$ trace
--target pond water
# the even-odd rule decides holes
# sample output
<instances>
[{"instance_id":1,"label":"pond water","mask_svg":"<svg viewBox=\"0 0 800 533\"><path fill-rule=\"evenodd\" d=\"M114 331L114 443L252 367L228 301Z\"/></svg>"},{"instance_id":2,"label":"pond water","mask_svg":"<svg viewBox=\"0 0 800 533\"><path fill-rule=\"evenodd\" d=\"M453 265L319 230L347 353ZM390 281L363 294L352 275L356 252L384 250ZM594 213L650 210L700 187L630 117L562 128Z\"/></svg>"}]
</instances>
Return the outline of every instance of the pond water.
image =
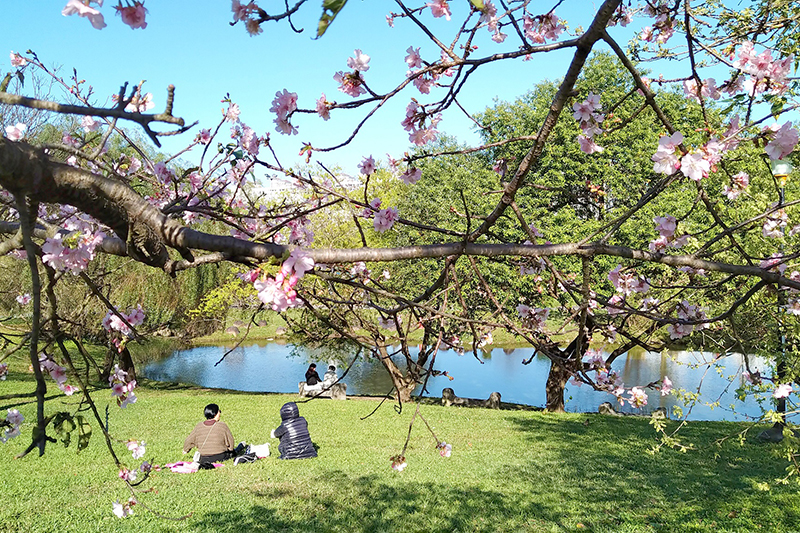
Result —
<instances>
[{"instance_id":1,"label":"pond water","mask_svg":"<svg viewBox=\"0 0 800 533\"><path fill-rule=\"evenodd\" d=\"M316 362L321 376L329 363L336 364L340 376L352 356L344 357L329 349L319 349L271 342L237 347L221 361L223 354L231 348L219 346L199 347L177 351L166 358L146 364L140 373L156 381L189 383L211 388L222 388L245 391L295 393L309 363ZM756 398L750 397L744 402L737 400L735 390L741 385L742 356L735 354L717 358L712 352L675 352L662 353L630 353L615 360L613 367L621 375L626 386L644 385L668 375L676 388L692 393L702 384L700 401L692 407L689 420L741 420L758 416L761 412ZM494 391L500 392L503 401L542 407L545 403L544 387L549 368L549 360L537 355L528 366L521 363L531 355L531 348L507 350L496 348L490 351L480 351L477 358L471 353L460 355L451 350L438 352L434 369L447 372L452 381L445 376L432 377L428 383L426 396L441 396L442 388L451 387L458 396L485 399ZM354 395L384 395L392 389L391 380L379 362L359 357L342 381L347 384L347 393ZM569 384L565 395L567 411L576 412L596 411L601 402L616 402L611 394ZM624 406L623 412L650 412L658 407L666 407L671 417L675 404L686 410L686 406L675 394L662 397L658 391L648 390L648 404L642 411ZM766 360L751 357L751 368L768 371ZM713 407L706 404L716 402L720 405Z\"/></svg>"}]
</instances>

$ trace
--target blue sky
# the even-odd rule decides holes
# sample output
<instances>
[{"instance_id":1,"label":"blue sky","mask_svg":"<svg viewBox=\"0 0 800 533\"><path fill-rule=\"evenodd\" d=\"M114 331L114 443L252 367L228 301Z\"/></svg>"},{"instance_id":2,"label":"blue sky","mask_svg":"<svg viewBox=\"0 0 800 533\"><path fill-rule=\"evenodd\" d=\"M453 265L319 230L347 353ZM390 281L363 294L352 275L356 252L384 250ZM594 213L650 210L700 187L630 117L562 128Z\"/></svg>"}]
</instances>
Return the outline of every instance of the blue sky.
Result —
<instances>
[{"instance_id":1,"label":"blue sky","mask_svg":"<svg viewBox=\"0 0 800 533\"><path fill-rule=\"evenodd\" d=\"M64 0L33 2L9 2L4 6L0 32L6 52L34 50L47 65L61 65L64 76L73 68L94 87L98 105L110 105L110 97L126 81L134 84L147 79L145 89L153 93L157 111L163 109L167 85L176 85L175 114L209 129L217 124L223 104L219 102L227 92L242 109L241 118L260 135L270 131L273 145L285 166L301 161L297 154L304 140L323 147L343 142L368 109L334 111L328 123L313 115L296 115L293 121L300 131L298 136L286 137L275 132L270 106L276 92L285 88L298 94L298 107L310 108L323 91L331 101L346 102L352 98L338 91L333 73L347 70L346 61L357 47L372 57L366 79L378 93L393 88L406 75L404 59L408 46L422 47L422 59L435 60L440 53L411 22L398 19L394 29L388 27L384 17L398 6L387 0L351 0L322 39L313 40L320 11L320 0L308 1L294 23L306 31L295 35L285 22L264 24L262 35L250 37L241 24L231 27L230 0L172 1L147 0L148 28L131 30L114 13L112 0L102 8L108 27L96 31L85 18L61 16ZM469 112L481 111L495 99L512 100L542 80L562 77L572 55L572 49L555 54L543 54L528 62L518 60L485 67L474 77L460 99ZM344 172L355 174L362 155L384 160L387 152L398 158L409 147L408 136L399 125L410 97L429 101L411 86L372 118L351 145L331 154L314 154L327 165L340 165ZM439 129L471 144L477 141L470 121L455 107L445 114ZM451 39L469 3L453 1L453 20L433 19L427 9L423 17L435 32ZM572 26L586 25L594 14L595 2L581 0L573 11L560 7L556 12ZM510 47L493 43L485 30L478 42L480 55ZM187 134L182 138L164 139L164 150L176 152L194 136ZM632 30L617 27L610 30L622 42L626 42Z\"/></svg>"}]
</instances>

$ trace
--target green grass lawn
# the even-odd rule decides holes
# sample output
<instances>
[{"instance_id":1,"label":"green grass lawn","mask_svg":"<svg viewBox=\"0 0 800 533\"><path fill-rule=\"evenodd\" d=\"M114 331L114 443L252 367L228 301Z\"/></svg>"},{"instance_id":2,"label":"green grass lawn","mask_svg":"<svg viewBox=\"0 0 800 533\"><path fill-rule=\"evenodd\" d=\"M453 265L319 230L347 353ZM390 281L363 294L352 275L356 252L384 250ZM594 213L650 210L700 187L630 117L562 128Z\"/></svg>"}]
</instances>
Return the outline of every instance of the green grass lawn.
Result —
<instances>
[{"instance_id":1,"label":"green grass lawn","mask_svg":"<svg viewBox=\"0 0 800 533\"><path fill-rule=\"evenodd\" d=\"M31 391L32 377L23 371L11 371L8 381L0 382L0 409L17 406L26 418L22 436L0 447L0 532L163 531L229 532L318 531L366 532L401 531L440 532L463 531L624 532L655 531L800 531L800 492L796 481L780 484L787 463L774 445L761 444L749 436L742 444L733 439L718 446L713 441L744 427L733 423L691 423L682 434L700 448L686 453L666 449L650 455L656 436L646 419L573 414L557 415L527 411L499 411L423 405L422 411L440 438L453 445L452 458L441 458L424 424L415 424L404 472L392 471L389 458L401 450L414 409L408 405L399 415L388 403L367 419L378 401L357 399L344 401L318 400L299 405L319 450L318 459L282 462L274 456L254 463L189 474L156 473L141 486L153 491L137 495L141 502L168 516L192 515L181 521L164 520L137 505L134 516L123 520L112 515L112 502L129 498L128 490L119 479L97 426L88 448L78 455L73 445L50 444L44 457L13 458L25 446L35 415L35 405L7 398L9 394ZM147 458L158 464L182 460L182 441L202 415L204 404L217 402L237 441L278 444L268 433L279 424L278 408L295 395L239 393L151 383L138 388L139 402L122 411L112 402L108 389L93 394L101 410L110 403L110 429L115 438L147 441ZM60 396L48 403L48 412L78 409L78 399ZM136 465L122 441L114 445L120 457L131 466Z\"/></svg>"}]
</instances>

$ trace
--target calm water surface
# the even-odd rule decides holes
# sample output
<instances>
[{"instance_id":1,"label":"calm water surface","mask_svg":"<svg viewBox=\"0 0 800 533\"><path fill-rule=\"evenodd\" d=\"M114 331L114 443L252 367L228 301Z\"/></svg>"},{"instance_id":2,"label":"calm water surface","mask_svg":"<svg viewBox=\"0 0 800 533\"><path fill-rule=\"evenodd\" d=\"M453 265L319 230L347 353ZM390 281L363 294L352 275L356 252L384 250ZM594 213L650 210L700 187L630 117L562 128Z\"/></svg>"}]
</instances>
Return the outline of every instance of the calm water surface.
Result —
<instances>
[{"instance_id":1,"label":"calm water surface","mask_svg":"<svg viewBox=\"0 0 800 533\"><path fill-rule=\"evenodd\" d=\"M142 372L147 378L159 381L190 383L209 388L224 388L243 391L296 393L309 363L316 362L321 375L330 363L336 364L340 376L351 359L330 350L275 343L264 343L238 347L217 364L229 348L217 346L201 347L177 351L163 359L146 364ZM627 355L616 360L613 367L621 375L626 386L643 385L669 376L675 387L694 393L702 382L701 401L693 407L689 418L696 420L741 420L761 414L758 404L752 397L744 403L736 399L735 390L741 383L742 357L736 354L716 359L714 354L706 352L671 352L663 354L644 353ZM535 357L528 366L521 363L531 355L531 348L510 350L496 349L479 353L477 358L471 353L460 355L453 351L442 351L437 355L435 369L448 372L453 381L444 376L430 378L425 396L440 396L443 388L452 387L458 396L486 399L492 391L500 391L503 401L543 407L545 400L544 387L550 363L545 357ZM392 389L391 381L380 363L359 358L344 379L349 395L384 395ZM581 412L596 411L599 404L605 401L616 402L612 395L583 386L568 385L565 396L568 411ZM665 407L671 414L673 405L684 407L683 402L674 395L663 397L656 391L648 391L648 404L643 412L649 412L658 407ZM751 358L751 368L765 371L768 367L763 359ZM703 403L720 402L716 408ZM626 406L621 411L639 412Z\"/></svg>"}]
</instances>

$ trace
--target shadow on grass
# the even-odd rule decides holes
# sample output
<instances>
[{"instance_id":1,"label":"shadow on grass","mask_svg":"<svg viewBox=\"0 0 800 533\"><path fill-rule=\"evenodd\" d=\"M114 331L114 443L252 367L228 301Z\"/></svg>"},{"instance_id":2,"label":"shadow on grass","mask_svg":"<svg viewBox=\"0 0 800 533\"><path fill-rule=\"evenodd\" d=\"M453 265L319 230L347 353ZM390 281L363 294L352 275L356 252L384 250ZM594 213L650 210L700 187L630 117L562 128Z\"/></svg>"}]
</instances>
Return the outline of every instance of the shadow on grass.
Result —
<instances>
[{"instance_id":1,"label":"shadow on grass","mask_svg":"<svg viewBox=\"0 0 800 533\"><path fill-rule=\"evenodd\" d=\"M617 418L591 414L581 418L545 417L536 418L508 417L508 421L534 446L543 442L556 442L560 445L548 447L546 458L523 464L505 473L530 480L531 496L534 500L543 500L547 480L552 479L546 470L560 469L557 465L572 465L567 474L557 473L560 483L556 489L562 501L583 501L586 515L596 517L594 526L607 530L645 524L657 531L701 531L718 528L736 530L797 531L785 526L800 524L800 499L795 486L786 487L775 481L785 475L786 461L776 449L755 439L755 432L741 444L734 438L718 445L716 441L743 427L711 422L689 424L678 436L685 443L694 445L697 449L683 452L665 447L653 452L660 439L647 418Z\"/></svg>"},{"instance_id":2,"label":"shadow on grass","mask_svg":"<svg viewBox=\"0 0 800 533\"><path fill-rule=\"evenodd\" d=\"M429 483L404 483L394 486L374 476L350 477L340 472L334 472L324 478L307 478L307 483L315 488L307 490L302 487L266 486L254 491L257 502L245 513L238 511L210 511L199 516L199 521L191 525L196 531L211 532L296 532L319 531L374 532L404 531L409 532L490 532L530 530L534 520L556 526L557 530L567 529L558 524L559 516L542 516L542 510L523 493L511 498L504 492ZM320 484L328 486L328 491L319 489ZM282 501L279 508L272 503Z\"/></svg>"}]
</instances>

